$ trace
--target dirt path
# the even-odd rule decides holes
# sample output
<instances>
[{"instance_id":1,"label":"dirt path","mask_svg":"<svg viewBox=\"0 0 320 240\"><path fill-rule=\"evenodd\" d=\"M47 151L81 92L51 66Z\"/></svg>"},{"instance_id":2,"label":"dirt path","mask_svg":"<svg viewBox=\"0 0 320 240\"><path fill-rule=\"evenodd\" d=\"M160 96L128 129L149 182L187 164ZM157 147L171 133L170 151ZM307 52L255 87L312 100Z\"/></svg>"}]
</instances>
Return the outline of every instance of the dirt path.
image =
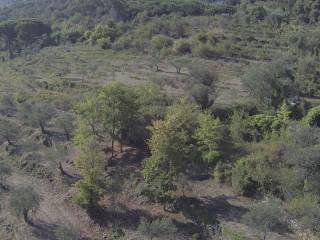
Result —
<instances>
[{"instance_id":1,"label":"dirt path","mask_svg":"<svg viewBox=\"0 0 320 240\"><path fill-rule=\"evenodd\" d=\"M42 240L48 239L52 239L52 231L59 226L67 227L73 229L79 233L83 239L87 238L92 237L93 227L84 213L78 209L69 205L66 200L69 198L70 192L62 193L58 193L54 190L52 186L36 178L18 173L14 173L8 178L8 182L12 187L23 186L32 186L36 192L40 195L41 200L39 209L32 216L34 224L34 233Z\"/></svg>"}]
</instances>

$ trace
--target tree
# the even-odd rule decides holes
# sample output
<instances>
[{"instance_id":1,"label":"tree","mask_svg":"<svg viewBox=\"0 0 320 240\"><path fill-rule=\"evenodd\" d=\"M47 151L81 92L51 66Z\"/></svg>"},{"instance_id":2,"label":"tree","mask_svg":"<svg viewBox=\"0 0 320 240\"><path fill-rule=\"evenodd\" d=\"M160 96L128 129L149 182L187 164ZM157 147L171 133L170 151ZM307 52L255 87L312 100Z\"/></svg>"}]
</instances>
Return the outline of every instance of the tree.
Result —
<instances>
[{"instance_id":1,"label":"tree","mask_svg":"<svg viewBox=\"0 0 320 240\"><path fill-rule=\"evenodd\" d=\"M319 188L317 187L320 182L319 176L320 172L320 158L319 160L320 152L320 129L312 127L306 126L296 126L290 129L289 138L289 144L286 151L285 156L288 162L293 168L296 172L296 177L300 184L300 191L306 191L315 193L319 194Z\"/></svg>"},{"instance_id":2,"label":"tree","mask_svg":"<svg viewBox=\"0 0 320 240\"><path fill-rule=\"evenodd\" d=\"M173 58L169 60L169 62L176 70L177 74L180 74L183 67L187 66L190 62L190 59L189 59L185 57L175 57L177 58Z\"/></svg>"},{"instance_id":3,"label":"tree","mask_svg":"<svg viewBox=\"0 0 320 240\"><path fill-rule=\"evenodd\" d=\"M63 130L65 134L67 142L68 141L70 141L71 135L72 130L73 132L74 124L73 125L74 118L73 114L67 112L63 112L59 114L57 119L56 120L56 124L57 124L59 128L63 129Z\"/></svg>"},{"instance_id":4,"label":"tree","mask_svg":"<svg viewBox=\"0 0 320 240\"><path fill-rule=\"evenodd\" d=\"M114 154L114 142L117 141L120 143L120 149L121 153L123 144L127 137L133 129L138 118L138 112L139 108L136 101L137 97L136 98L135 92L128 87L120 83L113 82L109 84L100 92L99 96L102 106L102 119L104 128L111 138L112 144L111 150L113 158Z\"/></svg>"},{"instance_id":5,"label":"tree","mask_svg":"<svg viewBox=\"0 0 320 240\"><path fill-rule=\"evenodd\" d=\"M269 108L272 107L274 108L277 107L286 100L292 97L296 96L296 93L291 70L291 59L278 57L280 58L266 65L259 65L250 67L246 72L243 78L243 83L248 89L250 93L258 102L261 106Z\"/></svg>"},{"instance_id":6,"label":"tree","mask_svg":"<svg viewBox=\"0 0 320 240\"><path fill-rule=\"evenodd\" d=\"M191 63L188 68L190 76L189 83L189 93L202 108L205 109L209 107L214 103L216 92L216 85L218 80L218 76L214 70L209 66L205 64L199 63Z\"/></svg>"},{"instance_id":7,"label":"tree","mask_svg":"<svg viewBox=\"0 0 320 240\"><path fill-rule=\"evenodd\" d=\"M245 214L243 218L244 222L261 232L263 233L263 240L266 240L268 232L274 227L278 225L282 216L282 213L281 204L280 200L274 199L268 199L268 198L260 202L251 205L249 209L249 212Z\"/></svg>"},{"instance_id":8,"label":"tree","mask_svg":"<svg viewBox=\"0 0 320 240\"><path fill-rule=\"evenodd\" d=\"M320 214L319 195L307 193L304 194L293 199L289 202L289 210L291 214L293 214L298 221L305 229L309 229L313 231L314 233L319 234L320 232Z\"/></svg>"},{"instance_id":9,"label":"tree","mask_svg":"<svg viewBox=\"0 0 320 240\"><path fill-rule=\"evenodd\" d=\"M50 36L51 32L51 27L39 21L32 19L23 19L21 20L11 20L0 23L0 38L4 39L6 45L5 49L9 50L9 56L11 60L14 56L14 51L22 47L21 45L27 46L33 43L38 38L44 35Z\"/></svg>"},{"instance_id":10,"label":"tree","mask_svg":"<svg viewBox=\"0 0 320 240\"><path fill-rule=\"evenodd\" d=\"M220 155L219 144L221 140L221 124L219 120L212 117L209 112L205 112L198 115L197 121L198 125L194 133L194 138L197 142L198 147L202 154L203 161L207 163L209 166L215 164L217 160Z\"/></svg>"},{"instance_id":11,"label":"tree","mask_svg":"<svg viewBox=\"0 0 320 240\"><path fill-rule=\"evenodd\" d=\"M15 215L19 217L23 216L24 221L28 224L32 224L32 223L29 219L28 215L31 210L36 210L39 206L40 199L38 195L33 189L32 187L21 187L12 192L10 199L10 205L12 210Z\"/></svg>"},{"instance_id":12,"label":"tree","mask_svg":"<svg viewBox=\"0 0 320 240\"><path fill-rule=\"evenodd\" d=\"M76 145L80 146L86 143L88 138L91 136L95 136L101 141L105 141L106 137L104 136L105 132L102 122L102 116L101 105L98 98L95 96L87 96L84 100L77 104L75 109L76 117L75 126L76 124L75 131L75 135L74 140Z\"/></svg>"},{"instance_id":13,"label":"tree","mask_svg":"<svg viewBox=\"0 0 320 240\"><path fill-rule=\"evenodd\" d=\"M13 43L17 36L17 33L15 29L16 23L17 22L12 21L8 21L6 22L2 22L0 25L0 37L5 40L6 48L9 52L9 58L12 59L14 55L13 53L14 51Z\"/></svg>"},{"instance_id":14,"label":"tree","mask_svg":"<svg viewBox=\"0 0 320 240\"><path fill-rule=\"evenodd\" d=\"M20 117L32 126L38 126L43 134L47 134L46 128L49 121L51 120L55 113L55 109L53 107L50 103L42 102L33 103L25 102L20 107Z\"/></svg>"},{"instance_id":15,"label":"tree","mask_svg":"<svg viewBox=\"0 0 320 240\"><path fill-rule=\"evenodd\" d=\"M167 218L160 218L152 220L148 220L144 218L142 218L139 225L137 230L142 234L149 237L150 240L154 239L155 237L159 237L164 238L173 239L174 234L177 232L177 228L174 224L171 219Z\"/></svg>"},{"instance_id":16,"label":"tree","mask_svg":"<svg viewBox=\"0 0 320 240\"><path fill-rule=\"evenodd\" d=\"M101 147L97 141L93 138L87 140L88 142L84 145L81 146L80 153L76 159L76 165L80 172L82 177L83 178L76 183L76 187L78 191L74 198L75 203L86 209L90 211L95 209L98 205L100 199L103 195L105 186L104 175L105 164L104 163L105 158Z\"/></svg>"},{"instance_id":17,"label":"tree","mask_svg":"<svg viewBox=\"0 0 320 240\"><path fill-rule=\"evenodd\" d=\"M153 37L150 44L153 51L158 51L159 53L162 49L171 47L173 44L173 42L171 38L167 36L163 35L157 35Z\"/></svg>"},{"instance_id":18,"label":"tree","mask_svg":"<svg viewBox=\"0 0 320 240\"><path fill-rule=\"evenodd\" d=\"M0 118L0 139L5 141L9 144L7 145L13 145L13 142L18 138L19 132L19 127L16 122L13 121L8 118Z\"/></svg>"},{"instance_id":19,"label":"tree","mask_svg":"<svg viewBox=\"0 0 320 240\"><path fill-rule=\"evenodd\" d=\"M194 131L197 108L193 105L183 102L182 103L171 106L168 110L164 119L165 120L155 121L150 129L151 133L151 137L148 144L151 154L151 156L145 160L143 168L143 173L145 181L149 184L150 188L161 190L162 191L157 191L155 198L163 203L167 200L168 195L167 194L169 191L174 189L173 185L174 179L178 177L180 173L187 171L189 165L193 159L194 155L194 150L191 144L192 139L189 133Z\"/></svg>"},{"instance_id":20,"label":"tree","mask_svg":"<svg viewBox=\"0 0 320 240\"><path fill-rule=\"evenodd\" d=\"M6 182L6 177L10 175L11 175L11 169L7 164L1 163L0 166L0 185L2 189L6 189L7 188L6 184L5 180Z\"/></svg>"}]
</instances>

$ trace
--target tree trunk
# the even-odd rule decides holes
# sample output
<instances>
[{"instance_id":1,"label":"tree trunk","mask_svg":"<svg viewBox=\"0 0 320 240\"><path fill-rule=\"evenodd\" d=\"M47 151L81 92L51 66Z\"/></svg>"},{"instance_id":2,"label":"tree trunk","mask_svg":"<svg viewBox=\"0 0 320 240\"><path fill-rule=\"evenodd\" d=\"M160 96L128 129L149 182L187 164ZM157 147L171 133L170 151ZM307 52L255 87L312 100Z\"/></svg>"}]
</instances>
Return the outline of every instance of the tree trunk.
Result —
<instances>
[{"instance_id":1,"label":"tree trunk","mask_svg":"<svg viewBox=\"0 0 320 240\"><path fill-rule=\"evenodd\" d=\"M120 151L122 154L123 150L123 144L121 139L120 141Z\"/></svg>"},{"instance_id":2,"label":"tree trunk","mask_svg":"<svg viewBox=\"0 0 320 240\"><path fill-rule=\"evenodd\" d=\"M24 220L27 224L31 225L31 223L28 217L28 210L24 210L23 212L23 216Z\"/></svg>"},{"instance_id":3,"label":"tree trunk","mask_svg":"<svg viewBox=\"0 0 320 240\"><path fill-rule=\"evenodd\" d=\"M111 156L113 159L114 155L114 140L112 138L112 145L111 150L112 156Z\"/></svg>"},{"instance_id":4,"label":"tree trunk","mask_svg":"<svg viewBox=\"0 0 320 240\"><path fill-rule=\"evenodd\" d=\"M61 162L59 160L58 164L58 168L59 170L61 175L65 175L65 171L64 170Z\"/></svg>"},{"instance_id":5,"label":"tree trunk","mask_svg":"<svg viewBox=\"0 0 320 240\"><path fill-rule=\"evenodd\" d=\"M267 235L267 231L265 229L264 233L263 240L266 240Z\"/></svg>"},{"instance_id":6,"label":"tree trunk","mask_svg":"<svg viewBox=\"0 0 320 240\"><path fill-rule=\"evenodd\" d=\"M11 41L7 38L6 39L6 43L9 53L9 59L13 59L14 58L14 54L13 53Z\"/></svg>"},{"instance_id":7,"label":"tree trunk","mask_svg":"<svg viewBox=\"0 0 320 240\"><path fill-rule=\"evenodd\" d=\"M65 128L64 127L65 134L67 141L70 141L70 135L67 129Z\"/></svg>"},{"instance_id":8,"label":"tree trunk","mask_svg":"<svg viewBox=\"0 0 320 240\"><path fill-rule=\"evenodd\" d=\"M45 134L46 133L44 125L42 121L39 122L40 128L42 133Z\"/></svg>"}]
</instances>

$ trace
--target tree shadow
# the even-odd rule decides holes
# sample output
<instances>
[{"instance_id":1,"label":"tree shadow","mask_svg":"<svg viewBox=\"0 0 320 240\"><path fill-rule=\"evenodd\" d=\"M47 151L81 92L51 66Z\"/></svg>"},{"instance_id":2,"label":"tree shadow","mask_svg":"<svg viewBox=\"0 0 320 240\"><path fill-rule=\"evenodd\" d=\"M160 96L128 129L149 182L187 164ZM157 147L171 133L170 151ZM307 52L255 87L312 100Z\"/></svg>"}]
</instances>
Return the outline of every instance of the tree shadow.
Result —
<instances>
[{"instance_id":1,"label":"tree shadow","mask_svg":"<svg viewBox=\"0 0 320 240\"><path fill-rule=\"evenodd\" d=\"M55 236L55 230L58 226L58 225L46 223L46 222L41 221L37 220L39 221L35 221L29 224L32 228L33 227L32 233L38 238L42 240L58 240Z\"/></svg>"},{"instance_id":2,"label":"tree shadow","mask_svg":"<svg viewBox=\"0 0 320 240\"><path fill-rule=\"evenodd\" d=\"M33 228L32 231L33 235L42 240L60 240L56 235L55 231L60 227L66 227L64 226L63 226L55 224L50 224L40 220L36 220L38 221L30 222L29 225ZM89 240L89 238L83 237L82 238L81 234L77 234L73 240Z\"/></svg>"},{"instance_id":3,"label":"tree shadow","mask_svg":"<svg viewBox=\"0 0 320 240\"><path fill-rule=\"evenodd\" d=\"M198 198L181 197L177 200L176 205L177 209L182 212L183 215L188 219L199 225L203 224L208 225L215 224L219 223L217 219L222 219L227 221L231 221L238 222L247 211L247 209L243 207L231 205L228 200L233 198L223 195L217 197L205 196Z\"/></svg>"},{"instance_id":4,"label":"tree shadow","mask_svg":"<svg viewBox=\"0 0 320 240\"><path fill-rule=\"evenodd\" d=\"M141 218L152 219L152 215L147 211L139 209L129 209L125 206L123 207L125 208L120 211L101 208L97 208L90 211L88 211L88 214L93 221L97 224L104 227L112 225L114 225L125 228L126 229L131 229L135 230L138 226Z\"/></svg>"}]
</instances>

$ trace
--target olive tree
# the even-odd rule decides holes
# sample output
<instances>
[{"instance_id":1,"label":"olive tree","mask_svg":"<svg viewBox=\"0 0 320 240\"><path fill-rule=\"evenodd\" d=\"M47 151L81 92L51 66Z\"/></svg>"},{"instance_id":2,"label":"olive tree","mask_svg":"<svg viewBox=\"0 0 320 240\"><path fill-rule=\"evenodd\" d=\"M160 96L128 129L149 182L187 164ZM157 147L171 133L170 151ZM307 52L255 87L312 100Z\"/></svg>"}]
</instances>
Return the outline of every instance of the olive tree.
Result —
<instances>
[{"instance_id":1,"label":"olive tree","mask_svg":"<svg viewBox=\"0 0 320 240\"><path fill-rule=\"evenodd\" d=\"M249 208L249 211L244 215L243 219L245 223L259 231L263 234L263 240L266 240L267 238L268 233L276 226L281 222L280 220L282 216L282 213L281 204L280 200L268 198L260 202L252 204Z\"/></svg>"},{"instance_id":2,"label":"olive tree","mask_svg":"<svg viewBox=\"0 0 320 240\"><path fill-rule=\"evenodd\" d=\"M21 187L12 192L12 193L10 197L10 206L14 214L19 217L23 217L24 221L28 224L33 224L30 220L28 215L31 210L36 210L39 208L40 198L38 194L34 191L32 187Z\"/></svg>"},{"instance_id":3,"label":"olive tree","mask_svg":"<svg viewBox=\"0 0 320 240\"><path fill-rule=\"evenodd\" d=\"M149 237L150 240L154 239L155 237L159 237L164 238L173 239L174 235L177 231L177 227L176 227L171 219L167 218L160 218L152 220L148 220L144 218L142 218L139 225L137 230L143 235Z\"/></svg>"},{"instance_id":4,"label":"olive tree","mask_svg":"<svg viewBox=\"0 0 320 240\"><path fill-rule=\"evenodd\" d=\"M55 110L51 104L47 102L40 102L34 103L26 102L20 105L20 117L24 120L30 125L34 127L39 127L42 133L45 134L47 133L46 128L49 122L55 114Z\"/></svg>"},{"instance_id":5,"label":"olive tree","mask_svg":"<svg viewBox=\"0 0 320 240\"><path fill-rule=\"evenodd\" d=\"M1 163L0 166L0 184L1 188L6 189L7 189L6 182L5 183L6 179L5 178L10 175L11 175L11 169L7 164Z\"/></svg>"},{"instance_id":6,"label":"olive tree","mask_svg":"<svg viewBox=\"0 0 320 240\"><path fill-rule=\"evenodd\" d=\"M13 145L14 141L18 138L19 132L19 127L17 123L13 121L8 118L0 118L0 140L6 141L8 144L9 145Z\"/></svg>"}]
</instances>

